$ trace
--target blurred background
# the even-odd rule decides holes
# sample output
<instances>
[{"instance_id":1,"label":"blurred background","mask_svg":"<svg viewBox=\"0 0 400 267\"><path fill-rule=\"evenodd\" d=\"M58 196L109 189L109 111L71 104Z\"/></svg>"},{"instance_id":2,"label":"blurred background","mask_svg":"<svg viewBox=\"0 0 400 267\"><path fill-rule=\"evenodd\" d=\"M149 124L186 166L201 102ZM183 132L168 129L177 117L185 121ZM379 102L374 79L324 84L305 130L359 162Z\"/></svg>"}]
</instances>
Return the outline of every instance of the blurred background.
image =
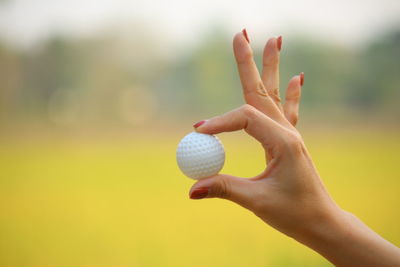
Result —
<instances>
[{"instance_id":1,"label":"blurred background","mask_svg":"<svg viewBox=\"0 0 400 267\"><path fill-rule=\"evenodd\" d=\"M331 266L328 262L315 253L266 225L250 212L224 200L190 201L187 195L192 182L180 173L175 162L175 147L183 136L192 130L192 123L234 109L243 103L231 42L234 34L246 26L259 66L263 47L269 37L283 35L281 59L281 92L292 76L305 72L299 127L328 190L343 208L355 214L392 243L400 246L400 215L398 211L400 178L399 156L400 140L400 6L399 0L275 1L249 1L205 0L201 1L89 0L0 0L0 266ZM220 134L226 148L227 158L223 172L249 177L257 174L265 168L263 152L258 144L242 133Z\"/></svg>"}]
</instances>

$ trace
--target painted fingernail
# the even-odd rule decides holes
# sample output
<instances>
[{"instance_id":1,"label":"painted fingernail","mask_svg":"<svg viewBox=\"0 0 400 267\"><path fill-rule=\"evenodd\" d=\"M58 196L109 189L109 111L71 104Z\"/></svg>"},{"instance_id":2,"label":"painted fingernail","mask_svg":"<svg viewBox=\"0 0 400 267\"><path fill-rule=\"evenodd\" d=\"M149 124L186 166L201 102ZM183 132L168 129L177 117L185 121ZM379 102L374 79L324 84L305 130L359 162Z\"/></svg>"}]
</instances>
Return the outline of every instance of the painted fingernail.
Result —
<instances>
[{"instance_id":1,"label":"painted fingernail","mask_svg":"<svg viewBox=\"0 0 400 267\"><path fill-rule=\"evenodd\" d=\"M245 27L242 31L243 34L248 43L250 43L250 42L247 32L246 28Z\"/></svg>"},{"instance_id":2,"label":"painted fingernail","mask_svg":"<svg viewBox=\"0 0 400 267\"><path fill-rule=\"evenodd\" d=\"M277 47L280 52L282 45L282 36L279 36L277 39Z\"/></svg>"},{"instance_id":3,"label":"painted fingernail","mask_svg":"<svg viewBox=\"0 0 400 267\"><path fill-rule=\"evenodd\" d=\"M303 86L304 82L304 72L301 72L300 75L300 85Z\"/></svg>"},{"instance_id":4,"label":"painted fingernail","mask_svg":"<svg viewBox=\"0 0 400 267\"><path fill-rule=\"evenodd\" d=\"M203 121L200 121L194 124L193 127L196 128L200 127L202 125L207 121L205 120L201 120Z\"/></svg>"},{"instance_id":5,"label":"painted fingernail","mask_svg":"<svg viewBox=\"0 0 400 267\"><path fill-rule=\"evenodd\" d=\"M193 199L201 199L205 198L208 194L209 191L208 188L199 188L195 190L190 194L190 198Z\"/></svg>"}]
</instances>

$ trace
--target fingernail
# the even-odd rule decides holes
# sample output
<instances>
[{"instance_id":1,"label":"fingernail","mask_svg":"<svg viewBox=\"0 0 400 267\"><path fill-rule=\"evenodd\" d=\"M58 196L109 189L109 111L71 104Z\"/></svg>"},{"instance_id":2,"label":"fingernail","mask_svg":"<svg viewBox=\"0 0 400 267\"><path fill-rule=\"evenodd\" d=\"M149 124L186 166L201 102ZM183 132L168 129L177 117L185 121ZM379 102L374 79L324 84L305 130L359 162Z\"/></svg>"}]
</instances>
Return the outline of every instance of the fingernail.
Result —
<instances>
[{"instance_id":1,"label":"fingernail","mask_svg":"<svg viewBox=\"0 0 400 267\"><path fill-rule=\"evenodd\" d=\"M250 42L247 32L246 28L245 27L242 31L243 34L248 43L250 43Z\"/></svg>"},{"instance_id":2,"label":"fingernail","mask_svg":"<svg viewBox=\"0 0 400 267\"><path fill-rule=\"evenodd\" d=\"M300 85L303 86L304 82L304 72L301 72L300 75Z\"/></svg>"},{"instance_id":3,"label":"fingernail","mask_svg":"<svg viewBox=\"0 0 400 267\"><path fill-rule=\"evenodd\" d=\"M277 47L280 52L282 45L282 36L279 36L277 39Z\"/></svg>"},{"instance_id":4,"label":"fingernail","mask_svg":"<svg viewBox=\"0 0 400 267\"><path fill-rule=\"evenodd\" d=\"M203 121L200 121L194 124L193 127L196 128L200 127L202 125L207 121L205 120L201 120Z\"/></svg>"},{"instance_id":5,"label":"fingernail","mask_svg":"<svg viewBox=\"0 0 400 267\"><path fill-rule=\"evenodd\" d=\"M205 198L208 194L209 191L208 188L199 188L195 190L190 194L190 198L193 199L201 199Z\"/></svg>"}]
</instances>

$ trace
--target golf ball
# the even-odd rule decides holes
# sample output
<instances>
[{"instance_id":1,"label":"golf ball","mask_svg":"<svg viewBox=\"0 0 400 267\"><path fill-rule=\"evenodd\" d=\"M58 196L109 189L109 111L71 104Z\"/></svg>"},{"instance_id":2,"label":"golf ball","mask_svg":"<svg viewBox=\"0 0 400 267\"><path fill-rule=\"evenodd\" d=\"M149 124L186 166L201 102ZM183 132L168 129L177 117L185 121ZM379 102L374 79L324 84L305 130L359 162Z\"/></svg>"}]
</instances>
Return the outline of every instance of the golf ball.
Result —
<instances>
[{"instance_id":1,"label":"golf ball","mask_svg":"<svg viewBox=\"0 0 400 267\"><path fill-rule=\"evenodd\" d=\"M225 159L225 153L224 148L220 140L216 136L194 132L192 132L185 136L180 142L177 149L176 156L178 165L181 171L188 177L196 180L216 175L223 167Z\"/></svg>"}]
</instances>

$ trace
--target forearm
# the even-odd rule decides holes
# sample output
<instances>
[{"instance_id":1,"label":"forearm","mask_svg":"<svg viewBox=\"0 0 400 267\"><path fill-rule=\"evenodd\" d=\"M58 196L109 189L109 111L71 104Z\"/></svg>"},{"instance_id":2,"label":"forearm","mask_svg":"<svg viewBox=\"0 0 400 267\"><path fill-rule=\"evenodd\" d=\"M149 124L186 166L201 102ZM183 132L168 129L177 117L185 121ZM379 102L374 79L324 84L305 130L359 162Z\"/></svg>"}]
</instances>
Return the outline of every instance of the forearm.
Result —
<instances>
[{"instance_id":1,"label":"forearm","mask_svg":"<svg viewBox=\"0 0 400 267\"><path fill-rule=\"evenodd\" d=\"M306 238L299 236L299 241L316 251L337 266L400 266L400 249L381 237L358 219L354 215L339 209L337 209L332 216L325 221L313 228Z\"/></svg>"}]
</instances>

